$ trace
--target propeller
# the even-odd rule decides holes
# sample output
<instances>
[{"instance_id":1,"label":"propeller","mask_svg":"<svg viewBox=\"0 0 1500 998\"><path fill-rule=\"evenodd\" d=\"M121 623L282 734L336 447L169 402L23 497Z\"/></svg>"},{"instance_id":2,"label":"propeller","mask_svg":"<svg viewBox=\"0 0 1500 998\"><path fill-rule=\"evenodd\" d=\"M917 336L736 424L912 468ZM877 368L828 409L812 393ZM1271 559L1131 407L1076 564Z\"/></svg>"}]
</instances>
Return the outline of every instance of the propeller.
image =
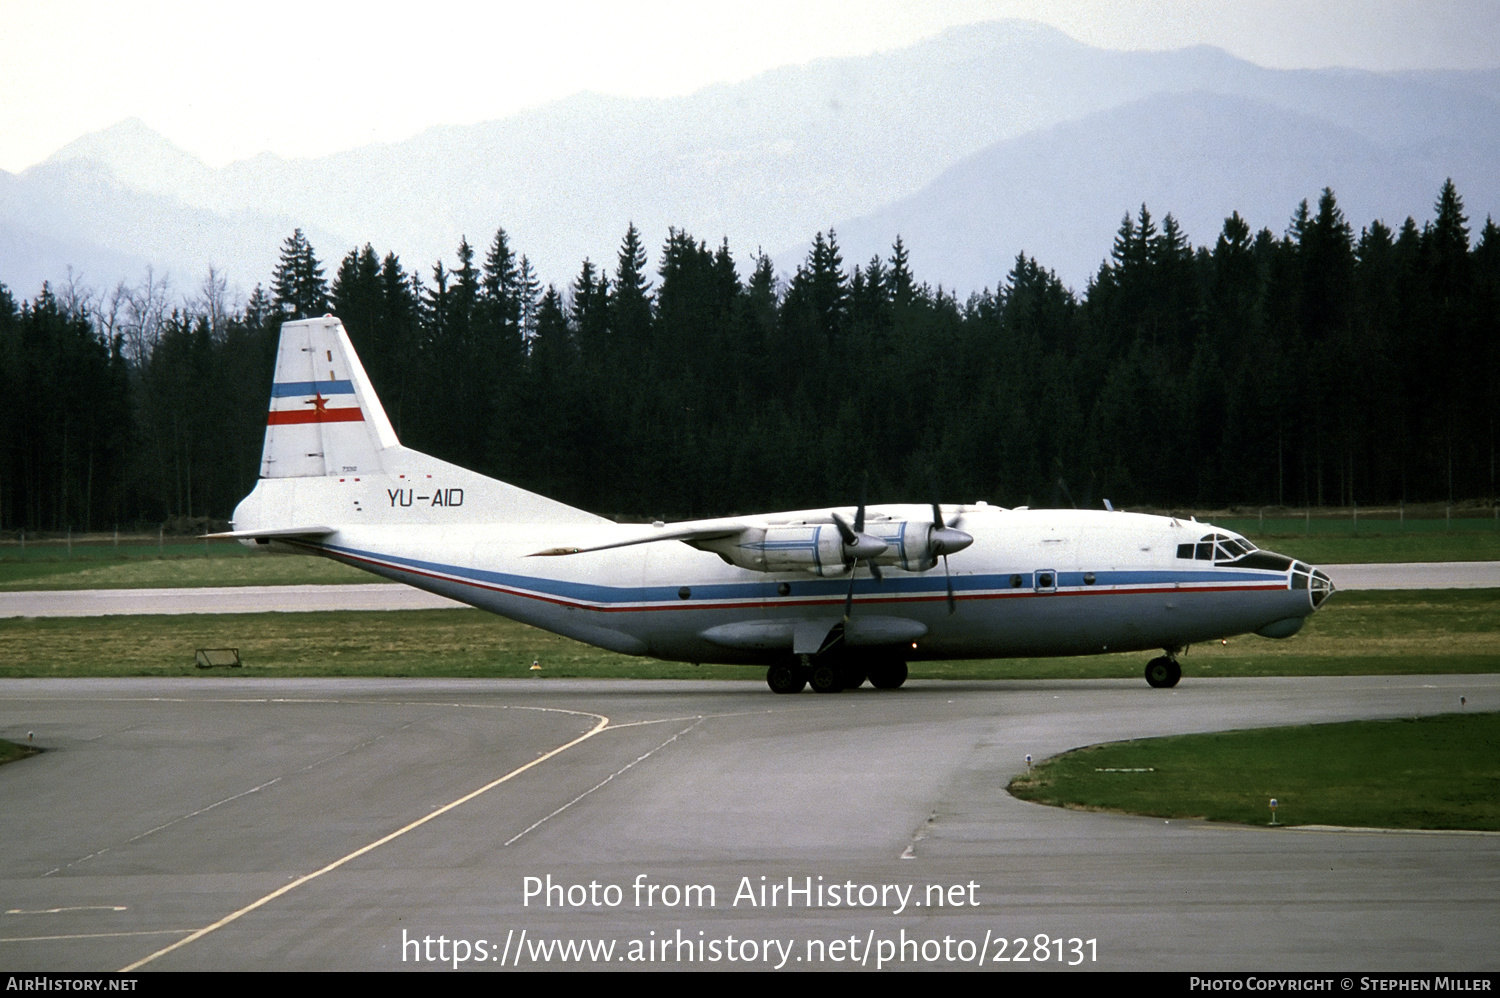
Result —
<instances>
[{"instance_id":1,"label":"propeller","mask_svg":"<svg viewBox=\"0 0 1500 998\"><path fill-rule=\"evenodd\" d=\"M852 612L852 601L857 570L860 561L865 561L878 584L884 580L877 565L872 560L888 550L888 543L864 532L865 504L868 478L861 488L860 500L853 525L846 523L836 512L831 515L840 533L846 569L850 571L850 583L845 602L844 619L847 624Z\"/></svg>"},{"instance_id":2,"label":"propeller","mask_svg":"<svg viewBox=\"0 0 1500 998\"><path fill-rule=\"evenodd\" d=\"M973 543L973 536L964 531L956 529L945 522L939 505L935 500L932 504L933 522L929 539L929 555L934 558L941 556L944 564L948 609L950 615L956 613L956 601L948 563L948 555L963 550ZM959 522L956 516L954 522Z\"/></svg>"}]
</instances>

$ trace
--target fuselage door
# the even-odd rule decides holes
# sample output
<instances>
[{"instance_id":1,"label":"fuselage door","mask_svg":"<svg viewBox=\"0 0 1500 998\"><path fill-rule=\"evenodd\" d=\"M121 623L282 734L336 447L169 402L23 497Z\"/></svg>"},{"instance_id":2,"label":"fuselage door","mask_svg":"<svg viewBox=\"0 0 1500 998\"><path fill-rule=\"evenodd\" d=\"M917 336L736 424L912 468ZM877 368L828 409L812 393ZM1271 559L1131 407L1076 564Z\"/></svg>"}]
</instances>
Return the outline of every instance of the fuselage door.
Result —
<instances>
[{"instance_id":1,"label":"fuselage door","mask_svg":"<svg viewBox=\"0 0 1500 998\"><path fill-rule=\"evenodd\" d=\"M1057 572L1052 569L1040 569L1033 573L1034 588L1036 592L1043 593L1055 592L1057 588Z\"/></svg>"}]
</instances>

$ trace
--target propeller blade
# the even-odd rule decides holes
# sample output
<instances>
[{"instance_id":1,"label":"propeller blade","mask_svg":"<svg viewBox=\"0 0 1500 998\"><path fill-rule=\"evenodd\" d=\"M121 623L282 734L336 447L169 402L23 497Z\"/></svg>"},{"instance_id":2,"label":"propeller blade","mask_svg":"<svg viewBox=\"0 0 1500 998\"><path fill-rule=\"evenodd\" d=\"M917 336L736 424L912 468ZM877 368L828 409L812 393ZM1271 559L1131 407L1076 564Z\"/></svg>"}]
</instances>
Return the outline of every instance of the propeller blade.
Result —
<instances>
[{"instance_id":1,"label":"propeller blade","mask_svg":"<svg viewBox=\"0 0 1500 998\"><path fill-rule=\"evenodd\" d=\"M863 532L865 520L868 473L866 473L861 488L859 502L852 528L837 513L831 514L840 532L846 568L850 571L850 582L845 602L844 619L846 625L851 618L854 590L857 573L861 560L865 563L878 584L883 583L882 573L872 559L884 553L890 547L886 542Z\"/></svg>"},{"instance_id":2,"label":"propeller blade","mask_svg":"<svg viewBox=\"0 0 1500 998\"><path fill-rule=\"evenodd\" d=\"M853 546L856 542L856 534L855 530L850 528L838 514L834 513L832 518L837 526L842 540L845 546Z\"/></svg>"},{"instance_id":3,"label":"propeller blade","mask_svg":"<svg viewBox=\"0 0 1500 998\"><path fill-rule=\"evenodd\" d=\"M962 550L970 546L974 539L972 535L949 525L943 517L940 505L936 500L936 489L935 476L931 476L934 499L931 504L933 523L929 537L929 556L934 558L941 557L944 565L948 613L952 616L956 611L956 601L948 559L948 555ZM958 514L952 523L956 524L963 518Z\"/></svg>"},{"instance_id":4,"label":"propeller blade","mask_svg":"<svg viewBox=\"0 0 1500 998\"><path fill-rule=\"evenodd\" d=\"M947 597L948 611L949 615L953 615L956 611L956 600L948 564L947 554L943 554L943 560L945 571L945 578L947 589Z\"/></svg>"}]
</instances>

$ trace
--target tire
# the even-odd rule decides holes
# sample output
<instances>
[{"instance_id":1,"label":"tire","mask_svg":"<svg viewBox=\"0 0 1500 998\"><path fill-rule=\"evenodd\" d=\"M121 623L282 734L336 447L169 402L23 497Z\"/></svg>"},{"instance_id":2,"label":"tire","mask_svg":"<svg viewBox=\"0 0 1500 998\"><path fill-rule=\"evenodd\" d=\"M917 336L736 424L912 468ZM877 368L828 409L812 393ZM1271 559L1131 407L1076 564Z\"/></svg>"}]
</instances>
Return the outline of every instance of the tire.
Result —
<instances>
[{"instance_id":1,"label":"tire","mask_svg":"<svg viewBox=\"0 0 1500 998\"><path fill-rule=\"evenodd\" d=\"M866 673L863 669L856 666L846 666L839 670L841 685L846 690L858 689L866 681Z\"/></svg>"},{"instance_id":2,"label":"tire","mask_svg":"<svg viewBox=\"0 0 1500 998\"><path fill-rule=\"evenodd\" d=\"M809 677L809 683L814 691L820 693L836 693L843 689L842 675L840 670L831 664L813 665Z\"/></svg>"},{"instance_id":3,"label":"tire","mask_svg":"<svg viewBox=\"0 0 1500 998\"><path fill-rule=\"evenodd\" d=\"M1152 688L1170 688L1176 686L1181 677L1181 667L1177 661L1167 656L1162 656L1150 661L1147 665L1145 671L1145 679Z\"/></svg>"},{"instance_id":4,"label":"tire","mask_svg":"<svg viewBox=\"0 0 1500 998\"><path fill-rule=\"evenodd\" d=\"M908 666L904 661L895 660L881 662L871 667L869 671L869 678L872 685L878 689L896 689L902 687L908 676Z\"/></svg>"},{"instance_id":5,"label":"tire","mask_svg":"<svg viewBox=\"0 0 1500 998\"><path fill-rule=\"evenodd\" d=\"M779 694L793 694L801 692L806 687L807 681L802 669L790 663L778 663L769 667L766 678L768 685L773 692Z\"/></svg>"}]
</instances>

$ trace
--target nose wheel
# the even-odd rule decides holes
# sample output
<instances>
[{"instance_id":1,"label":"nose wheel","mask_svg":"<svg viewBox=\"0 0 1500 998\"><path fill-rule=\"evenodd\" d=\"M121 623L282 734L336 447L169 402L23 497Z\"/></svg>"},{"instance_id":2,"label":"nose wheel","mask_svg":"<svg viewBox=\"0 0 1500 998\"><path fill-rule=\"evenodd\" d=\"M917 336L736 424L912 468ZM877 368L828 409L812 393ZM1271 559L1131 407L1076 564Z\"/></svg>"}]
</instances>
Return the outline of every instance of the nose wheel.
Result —
<instances>
[{"instance_id":1,"label":"nose wheel","mask_svg":"<svg viewBox=\"0 0 1500 998\"><path fill-rule=\"evenodd\" d=\"M1145 679L1152 688L1168 688L1176 686L1181 677L1181 667L1177 660L1171 656L1164 655L1150 661L1145 668Z\"/></svg>"}]
</instances>

